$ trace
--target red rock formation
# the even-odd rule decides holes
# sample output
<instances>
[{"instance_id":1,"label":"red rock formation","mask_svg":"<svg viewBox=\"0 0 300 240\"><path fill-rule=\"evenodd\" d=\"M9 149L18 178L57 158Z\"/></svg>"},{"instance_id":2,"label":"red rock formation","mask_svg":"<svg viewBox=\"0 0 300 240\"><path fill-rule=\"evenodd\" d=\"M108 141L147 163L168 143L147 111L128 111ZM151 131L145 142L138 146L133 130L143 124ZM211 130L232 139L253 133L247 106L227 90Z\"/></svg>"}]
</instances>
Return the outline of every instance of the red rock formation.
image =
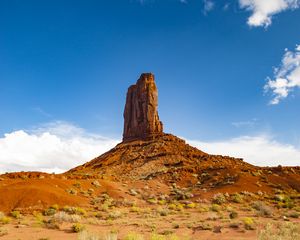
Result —
<instances>
[{"instance_id":1,"label":"red rock formation","mask_svg":"<svg viewBox=\"0 0 300 240\"><path fill-rule=\"evenodd\" d=\"M135 85L130 86L128 89L125 108L124 111L124 124L123 141L128 141L140 139L143 140L155 138L156 136L160 136L163 132L163 125L159 118L157 111L158 101L158 93L153 74L149 73L143 73L140 77Z\"/></svg>"}]
</instances>

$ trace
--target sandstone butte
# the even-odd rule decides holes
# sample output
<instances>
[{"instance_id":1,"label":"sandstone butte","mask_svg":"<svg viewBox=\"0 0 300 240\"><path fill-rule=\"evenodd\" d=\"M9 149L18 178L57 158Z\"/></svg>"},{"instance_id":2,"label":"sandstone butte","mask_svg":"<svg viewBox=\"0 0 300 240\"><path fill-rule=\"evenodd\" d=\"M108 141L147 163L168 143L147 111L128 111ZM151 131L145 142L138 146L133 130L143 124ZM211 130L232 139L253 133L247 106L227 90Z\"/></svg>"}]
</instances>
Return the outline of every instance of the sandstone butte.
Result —
<instances>
[{"instance_id":1,"label":"sandstone butte","mask_svg":"<svg viewBox=\"0 0 300 240\"><path fill-rule=\"evenodd\" d=\"M48 207L53 204L66 205L89 205L89 198L79 193L75 195L70 195L67 190L74 187L79 181L82 187L88 189L96 178L100 183L102 188L97 188L94 193L96 195L104 192L121 201L132 198L128 192L131 188L143 188L146 184L149 189L143 189L142 195L145 199L149 196L164 194L172 195L172 186L177 186L183 189L188 189L196 199L206 199L219 192L228 193L242 192L257 193L272 193L278 189L290 192L300 192L300 167L259 167L246 163L242 159L218 155L211 155L189 145L183 140L173 135L163 132L163 125L159 119L157 108L158 104L158 93L153 74L147 73L141 75L136 84L129 87L127 94L124 112L124 124L123 141L109 151L82 165L74 168L62 174L49 174L37 172L29 172L9 173L0 176L0 196L5 196L0 198L0 211L8 212L14 209L27 209L31 211Z\"/></svg>"},{"instance_id":2,"label":"sandstone butte","mask_svg":"<svg viewBox=\"0 0 300 240\"><path fill-rule=\"evenodd\" d=\"M168 184L173 183L178 183L186 186L196 184L201 182L201 188L204 189L222 188L226 191L230 192L243 187L250 191L257 191L261 188L249 182L254 181L250 172L257 171L267 172L273 169L280 172L284 168L262 168L254 166L245 162L241 159L227 156L215 155L211 155L189 145L183 140L171 134L167 134L163 132L163 125L158 116L158 93L153 73L143 73L135 84L128 88L124 113L124 124L123 141L111 150L88 162L67 172L66 175L70 177L97 176L111 179L117 181L121 181L134 180L132 181L157 179ZM271 175L267 179L275 178L280 182L285 182L285 186L288 188L292 186L300 190L299 175L296 174L285 180L286 176L277 176ZM217 175L213 177L209 172L212 172ZM210 177L204 177L207 173Z\"/></svg>"},{"instance_id":3,"label":"sandstone butte","mask_svg":"<svg viewBox=\"0 0 300 240\"><path fill-rule=\"evenodd\" d=\"M124 123L123 142L127 141L138 140L148 140L157 136L161 136L163 133L163 125L159 118L157 110L158 102L158 94L156 85L154 79L154 75L150 73L143 73L140 77L135 85L130 86L127 93L126 102L124 112Z\"/></svg>"}]
</instances>

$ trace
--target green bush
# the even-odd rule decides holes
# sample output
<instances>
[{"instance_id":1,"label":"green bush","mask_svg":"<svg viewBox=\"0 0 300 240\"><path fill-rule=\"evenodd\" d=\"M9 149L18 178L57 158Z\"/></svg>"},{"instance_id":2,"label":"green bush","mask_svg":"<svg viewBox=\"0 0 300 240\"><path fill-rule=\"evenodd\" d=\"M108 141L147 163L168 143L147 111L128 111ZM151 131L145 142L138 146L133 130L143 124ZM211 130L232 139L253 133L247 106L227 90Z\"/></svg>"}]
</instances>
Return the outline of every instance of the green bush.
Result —
<instances>
[{"instance_id":1,"label":"green bush","mask_svg":"<svg viewBox=\"0 0 300 240\"><path fill-rule=\"evenodd\" d=\"M77 233L82 231L85 230L85 226L80 223L76 223L72 225L72 231Z\"/></svg>"},{"instance_id":2,"label":"green bush","mask_svg":"<svg viewBox=\"0 0 300 240\"><path fill-rule=\"evenodd\" d=\"M13 211L9 214L14 218L19 219L21 216L20 212L18 211Z\"/></svg>"}]
</instances>

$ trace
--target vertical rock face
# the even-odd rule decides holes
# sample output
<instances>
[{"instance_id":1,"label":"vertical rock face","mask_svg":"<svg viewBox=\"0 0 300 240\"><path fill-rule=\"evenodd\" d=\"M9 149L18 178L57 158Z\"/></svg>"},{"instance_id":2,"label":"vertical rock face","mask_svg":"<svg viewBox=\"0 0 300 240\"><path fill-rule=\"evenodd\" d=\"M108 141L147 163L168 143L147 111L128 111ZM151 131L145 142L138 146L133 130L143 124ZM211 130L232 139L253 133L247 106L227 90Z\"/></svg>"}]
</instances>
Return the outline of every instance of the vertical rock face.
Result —
<instances>
[{"instance_id":1,"label":"vertical rock face","mask_svg":"<svg viewBox=\"0 0 300 240\"><path fill-rule=\"evenodd\" d=\"M129 87L127 92L126 103L124 111L124 124L123 141L139 140L144 140L154 138L162 134L163 132L163 125L159 118L157 111L158 101L158 93L153 74L149 73L145 73L141 75L136 84Z\"/></svg>"}]
</instances>

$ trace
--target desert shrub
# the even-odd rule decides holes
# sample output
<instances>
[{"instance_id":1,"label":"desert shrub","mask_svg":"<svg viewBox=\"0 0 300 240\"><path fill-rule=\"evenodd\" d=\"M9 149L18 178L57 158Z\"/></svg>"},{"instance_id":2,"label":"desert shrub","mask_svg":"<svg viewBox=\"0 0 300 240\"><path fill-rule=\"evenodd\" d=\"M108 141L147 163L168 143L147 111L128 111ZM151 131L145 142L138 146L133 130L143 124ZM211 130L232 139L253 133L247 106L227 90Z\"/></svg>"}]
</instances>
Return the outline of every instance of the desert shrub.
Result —
<instances>
[{"instance_id":1,"label":"desert shrub","mask_svg":"<svg viewBox=\"0 0 300 240\"><path fill-rule=\"evenodd\" d=\"M300 239L300 224L298 223L285 222L281 223L268 223L265 227L265 228L260 231L258 235L258 240L293 240Z\"/></svg>"},{"instance_id":2,"label":"desert shrub","mask_svg":"<svg viewBox=\"0 0 300 240\"><path fill-rule=\"evenodd\" d=\"M19 219L21 216L20 212L15 210L16 211L13 211L9 214L14 218Z\"/></svg>"},{"instance_id":3,"label":"desert shrub","mask_svg":"<svg viewBox=\"0 0 300 240\"><path fill-rule=\"evenodd\" d=\"M101 185L98 180L96 180L91 183L91 184L95 186L96 187L100 187Z\"/></svg>"},{"instance_id":4,"label":"desert shrub","mask_svg":"<svg viewBox=\"0 0 300 240\"><path fill-rule=\"evenodd\" d=\"M43 225L44 223L44 218L42 214L39 212L35 211L34 210L33 215L35 218L36 223L39 225Z\"/></svg>"},{"instance_id":5,"label":"desert shrub","mask_svg":"<svg viewBox=\"0 0 300 240\"><path fill-rule=\"evenodd\" d=\"M168 239L169 240L180 240L180 238L176 235L173 234L169 236Z\"/></svg>"},{"instance_id":6,"label":"desert shrub","mask_svg":"<svg viewBox=\"0 0 300 240\"><path fill-rule=\"evenodd\" d=\"M237 203L241 203L243 200L243 198L240 194L236 193L232 195L231 196L231 201Z\"/></svg>"},{"instance_id":7,"label":"desert shrub","mask_svg":"<svg viewBox=\"0 0 300 240\"><path fill-rule=\"evenodd\" d=\"M130 212L133 212L138 213L142 211L142 209L136 206L132 206L130 210Z\"/></svg>"},{"instance_id":8,"label":"desert shrub","mask_svg":"<svg viewBox=\"0 0 300 240\"><path fill-rule=\"evenodd\" d=\"M167 216L169 214L169 210L166 208L158 208L157 210L161 217L162 216Z\"/></svg>"},{"instance_id":9,"label":"desert shrub","mask_svg":"<svg viewBox=\"0 0 300 240\"><path fill-rule=\"evenodd\" d=\"M5 224L6 224L10 223L11 219L9 217L5 216L5 214L1 212L0 213L0 223Z\"/></svg>"},{"instance_id":10,"label":"desert shrub","mask_svg":"<svg viewBox=\"0 0 300 240\"><path fill-rule=\"evenodd\" d=\"M230 219L234 219L238 217L238 213L235 211L231 211L229 214Z\"/></svg>"},{"instance_id":11,"label":"desert shrub","mask_svg":"<svg viewBox=\"0 0 300 240\"><path fill-rule=\"evenodd\" d=\"M59 209L59 205L57 204L52 205L50 208L55 209L57 212Z\"/></svg>"},{"instance_id":12,"label":"desert shrub","mask_svg":"<svg viewBox=\"0 0 300 240\"><path fill-rule=\"evenodd\" d=\"M50 216L54 215L57 211L56 209L51 206L52 207L47 208L49 209L44 210L43 214L46 216Z\"/></svg>"},{"instance_id":13,"label":"desert shrub","mask_svg":"<svg viewBox=\"0 0 300 240\"><path fill-rule=\"evenodd\" d=\"M143 236L137 233L132 232L128 234L127 234L124 239L125 240L144 240Z\"/></svg>"},{"instance_id":14,"label":"desert shrub","mask_svg":"<svg viewBox=\"0 0 300 240\"><path fill-rule=\"evenodd\" d=\"M243 220L244 226L246 230L254 230L255 228L253 219L249 217L245 217Z\"/></svg>"},{"instance_id":15,"label":"desert shrub","mask_svg":"<svg viewBox=\"0 0 300 240\"><path fill-rule=\"evenodd\" d=\"M51 218L47 220L44 220L43 222L44 226L49 229L60 229L60 228L59 224L54 220L56 219Z\"/></svg>"},{"instance_id":16,"label":"desert shrub","mask_svg":"<svg viewBox=\"0 0 300 240\"><path fill-rule=\"evenodd\" d=\"M151 198L147 199L147 202L151 204L157 204L158 202L159 201L155 198Z\"/></svg>"},{"instance_id":17,"label":"desert shrub","mask_svg":"<svg viewBox=\"0 0 300 240\"><path fill-rule=\"evenodd\" d=\"M84 230L80 232L79 231L78 240L117 240L117 233L110 233L104 236L100 236L97 234L89 232L85 230Z\"/></svg>"},{"instance_id":18,"label":"desert shrub","mask_svg":"<svg viewBox=\"0 0 300 240\"><path fill-rule=\"evenodd\" d=\"M234 222L229 224L229 228L231 228L238 229L240 224L238 222Z\"/></svg>"},{"instance_id":19,"label":"desert shrub","mask_svg":"<svg viewBox=\"0 0 300 240\"><path fill-rule=\"evenodd\" d=\"M79 182L77 182L72 185L77 188L81 188L81 183Z\"/></svg>"},{"instance_id":20,"label":"desert shrub","mask_svg":"<svg viewBox=\"0 0 300 240\"><path fill-rule=\"evenodd\" d=\"M176 204L172 203L168 205L168 208L172 210L176 210Z\"/></svg>"},{"instance_id":21,"label":"desert shrub","mask_svg":"<svg viewBox=\"0 0 300 240\"><path fill-rule=\"evenodd\" d=\"M5 228L0 228L0 237L1 237L8 234L8 230Z\"/></svg>"},{"instance_id":22,"label":"desert shrub","mask_svg":"<svg viewBox=\"0 0 300 240\"><path fill-rule=\"evenodd\" d=\"M280 194L279 195L275 195L274 200L278 202L277 204L279 206L277 207L288 208L290 209L294 207L294 203L292 199L288 196Z\"/></svg>"},{"instance_id":23,"label":"desert shrub","mask_svg":"<svg viewBox=\"0 0 300 240\"><path fill-rule=\"evenodd\" d=\"M166 237L162 235L154 234L152 234L150 238L150 240L166 240Z\"/></svg>"},{"instance_id":24,"label":"desert shrub","mask_svg":"<svg viewBox=\"0 0 300 240\"><path fill-rule=\"evenodd\" d=\"M67 189L66 192L73 195L77 195L77 190L72 188L71 189Z\"/></svg>"},{"instance_id":25,"label":"desert shrub","mask_svg":"<svg viewBox=\"0 0 300 240\"><path fill-rule=\"evenodd\" d=\"M72 231L77 233L82 231L85 230L85 226L83 224L79 223L76 223L72 225Z\"/></svg>"},{"instance_id":26,"label":"desert shrub","mask_svg":"<svg viewBox=\"0 0 300 240\"><path fill-rule=\"evenodd\" d=\"M264 216L268 217L272 215L272 211L273 212L271 207L270 207L264 203L260 201L259 201L252 203L252 207L258 211L258 215L260 216Z\"/></svg>"},{"instance_id":27,"label":"desert shrub","mask_svg":"<svg viewBox=\"0 0 300 240\"><path fill-rule=\"evenodd\" d=\"M197 204L196 206L196 203L192 202L185 205L186 208L196 208Z\"/></svg>"},{"instance_id":28,"label":"desert shrub","mask_svg":"<svg viewBox=\"0 0 300 240\"><path fill-rule=\"evenodd\" d=\"M210 209L212 210L210 211L219 212L220 212L221 208L220 205L216 204L212 204Z\"/></svg>"},{"instance_id":29,"label":"desert shrub","mask_svg":"<svg viewBox=\"0 0 300 240\"><path fill-rule=\"evenodd\" d=\"M76 214L85 216L86 215L86 211L83 209L79 207L75 207L65 206L62 210L67 213L70 214Z\"/></svg>"},{"instance_id":30,"label":"desert shrub","mask_svg":"<svg viewBox=\"0 0 300 240\"><path fill-rule=\"evenodd\" d=\"M294 218L299 218L300 214L299 213L294 211L294 212L289 213L288 216Z\"/></svg>"},{"instance_id":31,"label":"desert shrub","mask_svg":"<svg viewBox=\"0 0 300 240\"><path fill-rule=\"evenodd\" d=\"M68 214L65 212L61 211L57 213L53 216L53 217L55 221L60 222L68 222L72 223L79 222L81 220L81 216L80 216L76 214Z\"/></svg>"},{"instance_id":32,"label":"desert shrub","mask_svg":"<svg viewBox=\"0 0 300 240\"><path fill-rule=\"evenodd\" d=\"M226 198L224 194L220 193L218 193L214 195L212 199L212 203L220 205L226 202Z\"/></svg>"},{"instance_id":33,"label":"desert shrub","mask_svg":"<svg viewBox=\"0 0 300 240\"><path fill-rule=\"evenodd\" d=\"M117 210L113 211L110 212L108 217L110 218L108 219L115 219L123 217L122 216L122 212L121 212Z\"/></svg>"}]
</instances>

